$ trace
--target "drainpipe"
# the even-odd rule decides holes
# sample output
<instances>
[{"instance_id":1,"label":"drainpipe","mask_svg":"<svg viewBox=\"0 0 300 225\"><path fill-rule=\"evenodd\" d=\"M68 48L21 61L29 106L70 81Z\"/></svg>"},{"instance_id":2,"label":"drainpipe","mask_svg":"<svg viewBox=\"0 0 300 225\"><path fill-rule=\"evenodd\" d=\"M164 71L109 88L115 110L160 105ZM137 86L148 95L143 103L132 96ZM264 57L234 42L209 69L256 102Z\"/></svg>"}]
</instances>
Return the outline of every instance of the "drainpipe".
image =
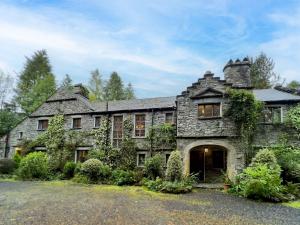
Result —
<instances>
[{"instance_id":1,"label":"drainpipe","mask_svg":"<svg viewBox=\"0 0 300 225\"><path fill-rule=\"evenodd\" d=\"M108 101L106 101L106 111L107 115L106 124L107 128L106 133L106 141L105 139L106 147L108 145L109 135L109 121L108 106Z\"/></svg>"},{"instance_id":2,"label":"drainpipe","mask_svg":"<svg viewBox=\"0 0 300 225\"><path fill-rule=\"evenodd\" d=\"M5 142L4 153L4 158L8 158L8 156L9 150L8 152L9 146L9 142L8 144L9 140L9 133L8 133L5 138Z\"/></svg>"}]
</instances>

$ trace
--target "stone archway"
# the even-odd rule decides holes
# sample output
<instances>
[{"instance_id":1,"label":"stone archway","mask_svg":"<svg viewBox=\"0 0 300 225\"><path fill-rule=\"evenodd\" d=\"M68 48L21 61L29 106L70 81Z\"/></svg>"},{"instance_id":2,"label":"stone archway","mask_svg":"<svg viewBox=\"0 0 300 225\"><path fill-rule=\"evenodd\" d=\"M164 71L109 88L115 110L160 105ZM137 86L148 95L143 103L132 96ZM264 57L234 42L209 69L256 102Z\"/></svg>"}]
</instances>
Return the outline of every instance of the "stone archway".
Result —
<instances>
[{"instance_id":1,"label":"stone archway","mask_svg":"<svg viewBox=\"0 0 300 225\"><path fill-rule=\"evenodd\" d=\"M190 174L190 165L191 159L190 161L191 150L199 146L219 146L225 149L226 149L227 154L226 165L228 175L231 180L236 174L236 150L234 146L229 143L225 140L222 140L210 139L208 140L198 140L191 143L186 146L185 147L183 151L184 172L186 175Z\"/></svg>"}]
</instances>

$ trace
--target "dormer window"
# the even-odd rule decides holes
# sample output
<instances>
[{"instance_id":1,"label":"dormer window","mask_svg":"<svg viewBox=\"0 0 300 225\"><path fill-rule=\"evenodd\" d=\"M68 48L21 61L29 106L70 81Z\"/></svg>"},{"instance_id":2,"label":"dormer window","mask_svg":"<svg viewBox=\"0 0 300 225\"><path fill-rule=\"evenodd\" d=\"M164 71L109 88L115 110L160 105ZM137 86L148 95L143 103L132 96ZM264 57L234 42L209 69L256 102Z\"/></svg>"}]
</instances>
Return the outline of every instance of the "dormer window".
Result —
<instances>
[{"instance_id":1,"label":"dormer window","mask_svg":"<svg viewBox=\"0 0 300 225\"><path fill-rule=\"evenodd\" d=\"M47 129L48 127L48 120L44 119L42 120L38 120L38 130L43 131Z\"/></svg>"},{"instance_id":2,"label":"dormer window","mask_svg":"<svg viewBox=\"0 0 300 225\"><path fill-rule=\"evenodd\" d=\"M198 107L198 118L201 119L212 118L216 118L221 117L221 104L219 103L211 103L207 104L199 104Z\"/></svg>"}]
</instances>

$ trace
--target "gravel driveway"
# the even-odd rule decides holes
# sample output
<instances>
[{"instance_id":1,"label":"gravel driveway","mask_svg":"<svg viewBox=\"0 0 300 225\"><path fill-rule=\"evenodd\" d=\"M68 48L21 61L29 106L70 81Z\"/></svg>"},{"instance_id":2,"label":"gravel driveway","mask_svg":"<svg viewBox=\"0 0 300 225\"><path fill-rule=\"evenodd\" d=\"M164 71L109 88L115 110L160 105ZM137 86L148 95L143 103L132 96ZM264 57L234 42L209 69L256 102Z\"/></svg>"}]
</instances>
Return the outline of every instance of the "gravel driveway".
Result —
<instances>
[{"instance_id":1,"label":"gravel driveway","mask_svg":"<svg viewBox=\"0 0 300 225\"><path fill-rule=\"evenodd\" d=\"M88 224L128 224L132 225L137 224L203 224L207 225L214 224L288 224L286 225L300 224L300 210L284 206L279 204L261 203L248 200L225 194L219 191L201 190L185 195L173 195L154 193L139 187L121 187L101 185L92 185L88 186L59 181L53 182L0 182L0 224L35 224L40 225L45 224L54 225L59 224L63 225Z\"/></svg>"}]
</instances>

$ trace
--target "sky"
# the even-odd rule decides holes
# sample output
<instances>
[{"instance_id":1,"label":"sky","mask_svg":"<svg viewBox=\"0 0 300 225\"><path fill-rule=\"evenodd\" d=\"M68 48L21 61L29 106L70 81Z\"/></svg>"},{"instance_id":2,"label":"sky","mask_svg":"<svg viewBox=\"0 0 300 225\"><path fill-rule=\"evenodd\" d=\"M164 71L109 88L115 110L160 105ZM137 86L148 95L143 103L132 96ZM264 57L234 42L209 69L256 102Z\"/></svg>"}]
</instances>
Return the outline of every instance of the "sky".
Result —
<instances>
[{"instance_id":1,"label":"sky","mask_svg":"<svg viewBox=\"0 0 300 225\"><path fill-rule=\"evenodd\" d=\"M26 56L30 57L36 50L46 49L48 53L58 84L68 73L75 83L82 83L87 84L92 70L98 68L104 80L108 78L112 71L118 71L125 83L131 82L138 98L177 95L203 75L208 70L212 71L217 76L223 77L222 69L229 59L243 58L248 55L254 57L263 51L275 61L275 71L288 82L292 80L300 80L300 1L264 0L224 0L220 1L214 0L114 0L107 1L92 0L0 0L0 69L16 78L24 66Z\"/></svg>"}]
</instances>

